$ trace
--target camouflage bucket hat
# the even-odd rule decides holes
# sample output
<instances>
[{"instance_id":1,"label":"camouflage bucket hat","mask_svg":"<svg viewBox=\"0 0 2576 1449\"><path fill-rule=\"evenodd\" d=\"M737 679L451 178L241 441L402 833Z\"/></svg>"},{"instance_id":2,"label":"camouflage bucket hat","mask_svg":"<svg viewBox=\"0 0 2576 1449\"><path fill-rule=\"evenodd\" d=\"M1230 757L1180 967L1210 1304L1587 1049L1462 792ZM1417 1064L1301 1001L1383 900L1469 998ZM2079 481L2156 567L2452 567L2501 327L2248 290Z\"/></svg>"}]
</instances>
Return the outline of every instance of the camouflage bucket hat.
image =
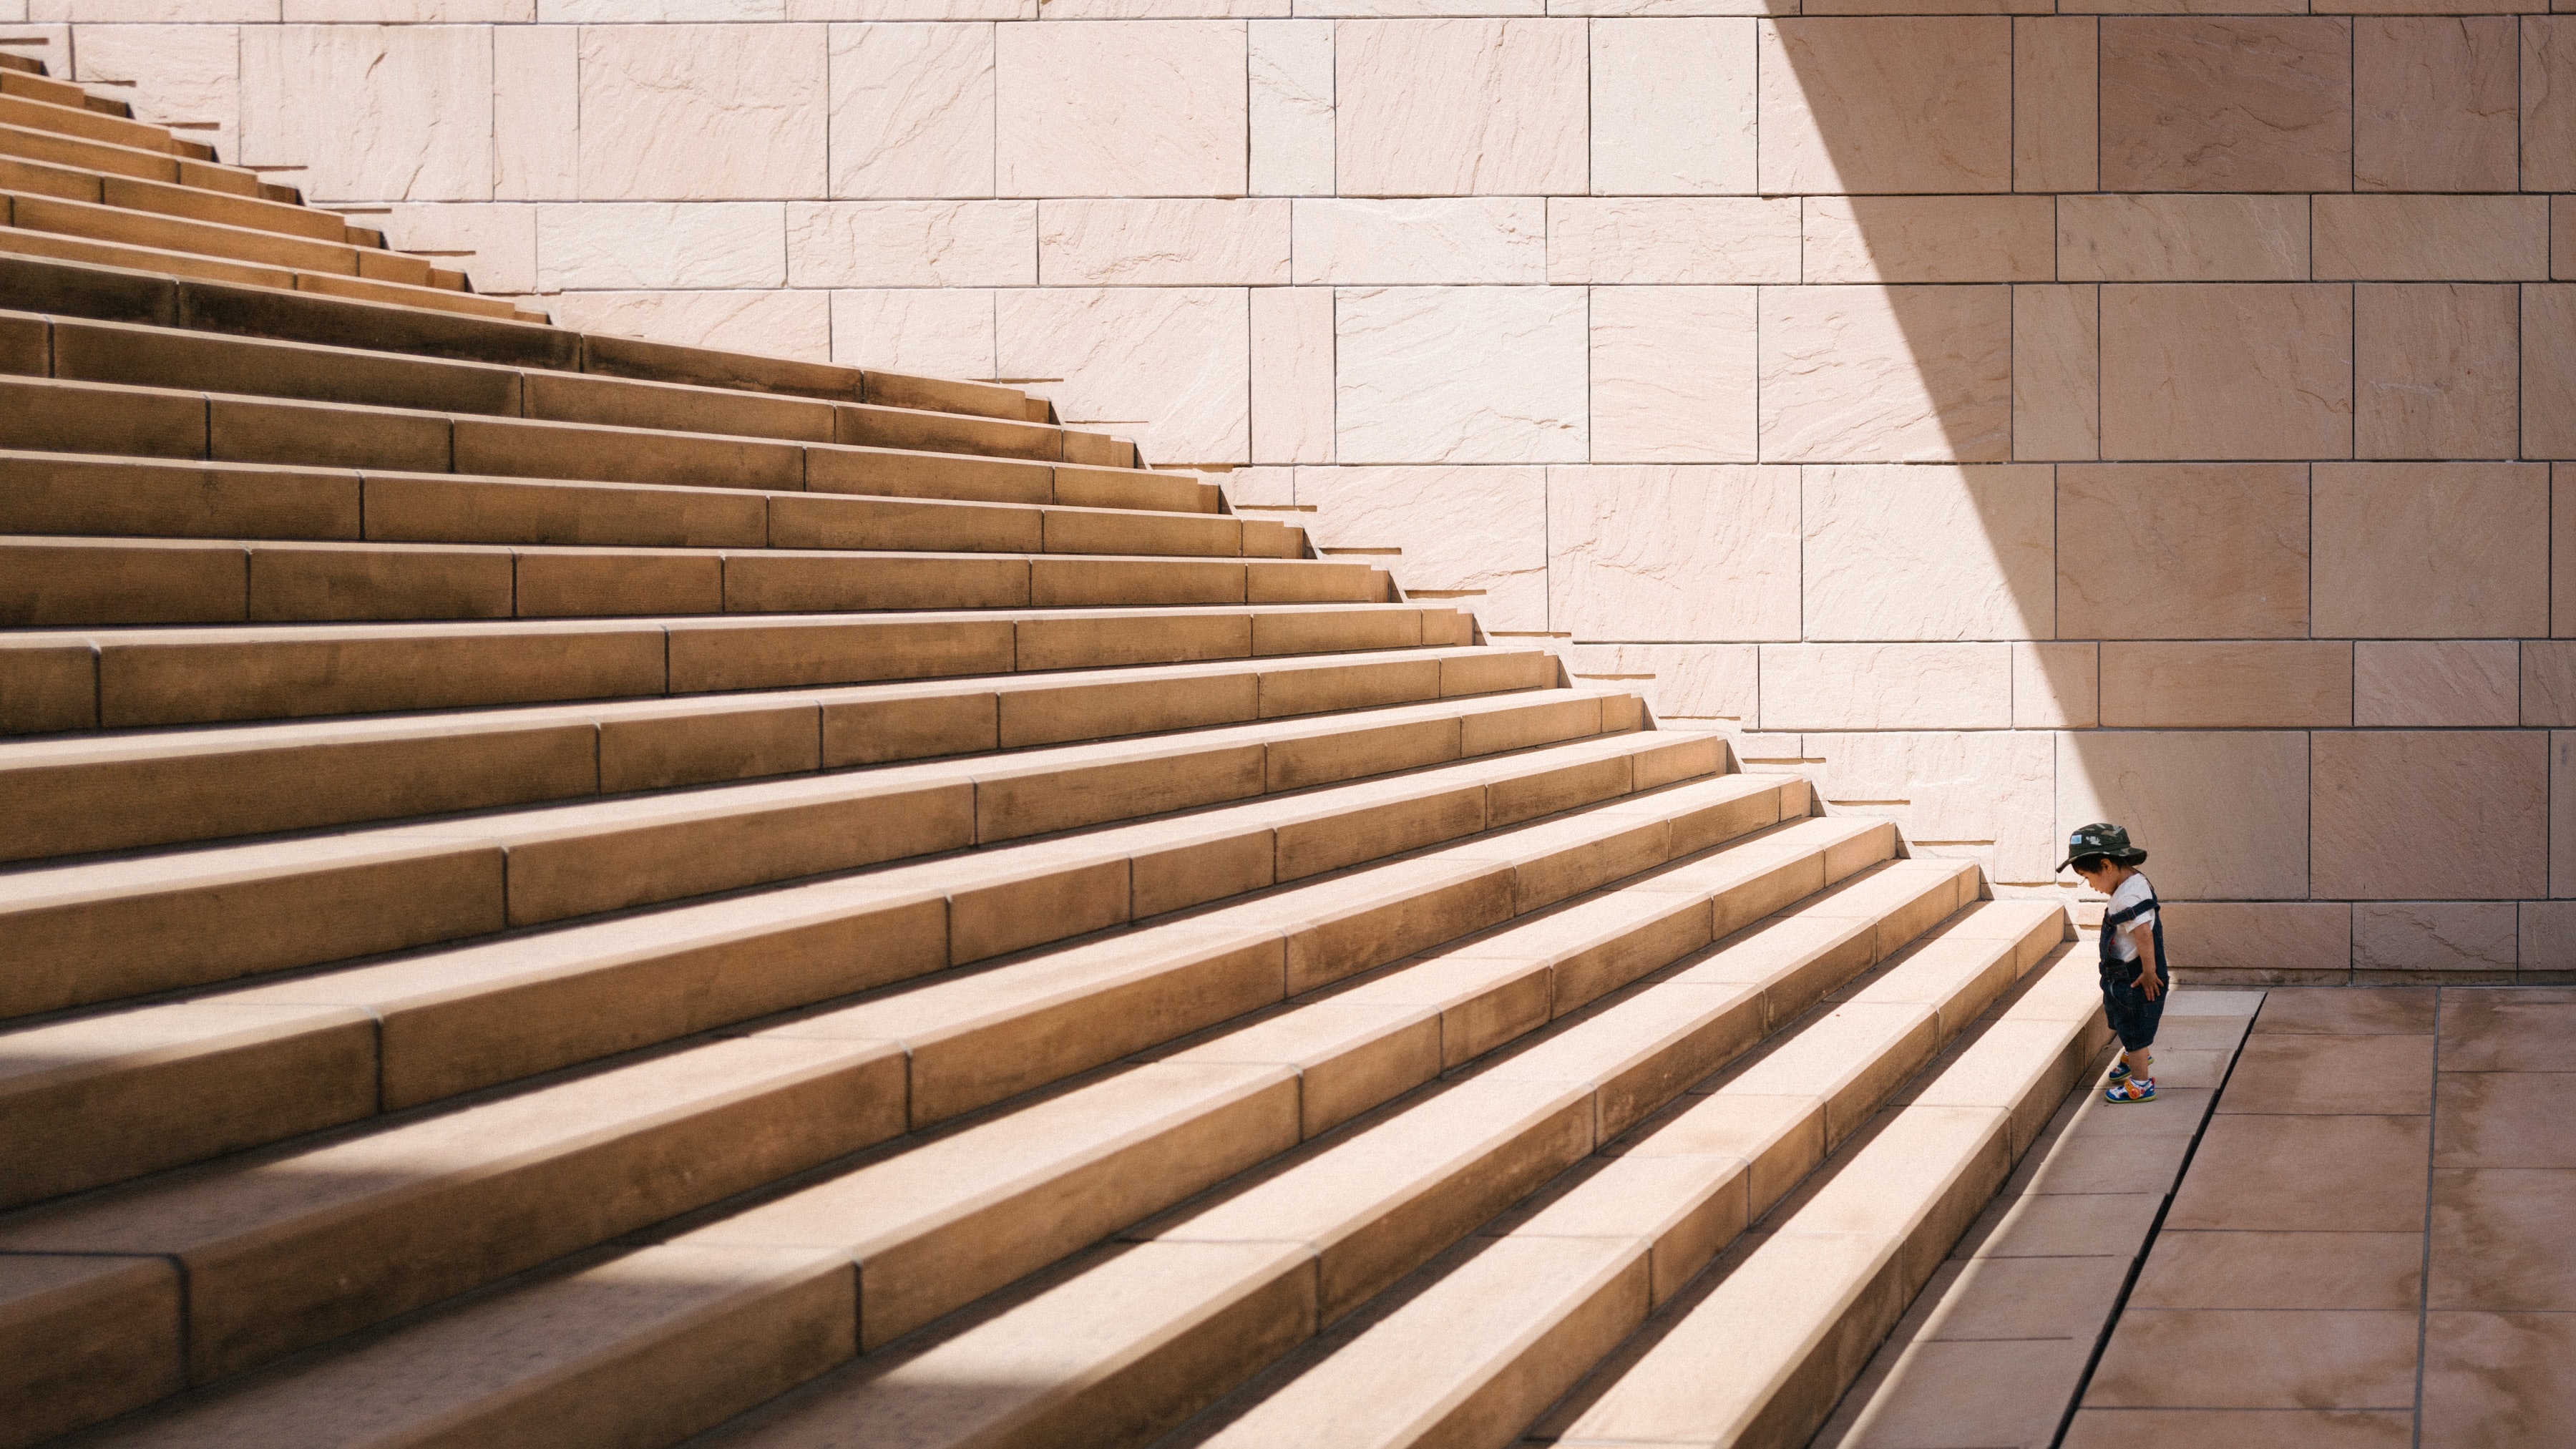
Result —
<instances>
[{"instance_id":1,"label":"camouflage bucket hat","mask_svg":"<svg viewBox=\"0 0 2576 1449\"><path fill-rule=\"evenodd\" d=\"M2074 859L2099 855L2125 865L2133 866L2144 862L2149 857L2147 852L2131 845L2126 831L2114 823L2093 823L2081 827L2071 833L2066 854L2057 868L2064 871Z\"/></svg>"}]
</instances>

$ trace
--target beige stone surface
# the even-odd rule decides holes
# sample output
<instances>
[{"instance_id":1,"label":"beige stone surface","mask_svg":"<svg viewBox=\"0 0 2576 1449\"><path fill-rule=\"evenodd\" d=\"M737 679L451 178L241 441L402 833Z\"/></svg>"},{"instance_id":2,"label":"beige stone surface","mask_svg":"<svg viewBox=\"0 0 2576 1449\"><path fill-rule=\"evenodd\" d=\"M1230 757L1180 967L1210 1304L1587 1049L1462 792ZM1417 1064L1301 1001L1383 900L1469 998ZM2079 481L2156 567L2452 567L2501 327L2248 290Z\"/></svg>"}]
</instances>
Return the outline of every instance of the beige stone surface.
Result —
<instances>
[{"instance_id":1,"label":"beige stone surface","mask_svg":"<svg viewBox=\"0 0 2576 1449\"><path fill-rule=\"evenodd\" d=\"M1811 283L1922 283L2049 280L2053 275L2052 200L2038 197L1816 197L1804 202L1804 280Z\"/></svg>"},{"instance_id":2,"label":"beige stone surface","mask_svg":"<svg viewBox=\"0 0 2576 1449\"><path fill-rule=\"evenodd\" d=\"M831 360L830 309L826 294L783 290L641 291L566 292L550 299L558 325L590 332L685 343L811 361Z\"/></svg>"},{"instance_id":3,"label":"beige stone surface","mask_svg":"<svg viewBox=\"0 0 2576 1449\"><path fill-rule=\"evenodd\" d=\"M2455 640L2421 641L2365 640L2354 645L2354 724L2361 726L2428 727L2510 727L2519 723L2520 678L2517 646L2511 640Z\"/></svg>"},{"instance_id":4,"label":"beige stone surface","mask_svg":"<svg viewBox=\"0 0 2576 1449\"><path fill-rule=\"evenodd\" d=\"M823 194L828 125L827 36L820 27L787 25L591 26L582 30L580 97L584 133L600 139L581 148L577 181L583 198L615 200L807 197Z\"/></svg>"},{"instance_id":5,"label":"beige stone surface","mask_svg":"<svg viewBox=\"0 0 2576 1449\"><path fill-rule=\"evenodd\" d=\"M638 203L614 204L549 204L536 207L537 286L544 291L601 289L756 288L781 286L787 279L784 209L779 203ZM694 341L679 335L668 340Z\"/></svg>"},{"instance_id":6,"label":"beige stone surface","mask_svg":"<svg viewBox=\"0 0 2576 1449\"><path fill-rule=\"evenodd\" d=\"M1800 277L1800 203L1789 198L1559 198L1547 202L1547 280L1562 283L1695 284L1795 282Z\"/></svg>"},{"instance_id":7,"label":"beige stone surface","mask_svg":"<svg viewBox=\"0 0 2576 1449\"><path fill-rule=\"evenodd\" d=\"M1590 26L1589 67L1591 134L1589 190L1596 194L1638 193L1657 196L1745 193L1755 190L1756 22L1733 18L1646 18L1596 21Z\"/></svg>"},{"instance_id":8,"label":"beige stone surface","mask_svg":"<svg viewBox=\"0 0 2576 1449\"><path fill-rule=\"evenodd\" d=\"M2091 286L2033 285L2013 288L2013 457L2020 461L2091 460L2100 457L2100 371L2099 288Z\"/></svg>"},{"instance_id":9,"label":"beige stone surface","mask_svg":"<svg viewBox=\"0 0 2576 1449\"><path fill-rule=\"evenodd\" d=\"M2058 773L2049 734L2016 731L1819 733L1803 736L1807 773L1832 813L1891 819L1913 849L1976 860L1997 883L2034 884L2048 881L2057 856L2051 793Z\"/></svg>"},{"instance_id":10,"label":"beige stone surface","mask_svg":"<svg viewBox=\"0 0 2576 1449\"><path fill-rule=\"evenodd\" d=\"M2351 186L2351 22L2327 17L2249 17L2117 16L2101 21L2102 187L2116 191L2338 191Z\"/></svg>"},{"instance_id":11,"label":"beige stone surface","mask_svg":"<svg viewBox=\"0 0 2576 1449\"><path fill-rule=\"evenodd\" d=\"M2057 738L2057 833L2091 821L2122 822L2138 845L2150 851L2158 892L2176 899L2304 899L2309 893L2309 735L2284 731L2063 732ZM2320 735L2319 740L2364 737Z\"/></svg>"},{"instance_id":12,"label":"beige stone surface","mask_svg":"<svg viewBox=\"0 0 2576 1449\"><path fill-rule=\"evenodd\" d=\"M2103 452L2112 460L2346 458L2351 450L2351 289L2310 284L2105 285L2102 294Z\"/></svg>"},{"instance_id":13,"label":"beige stone surface","mask_svg":"<svg viewBox=\"0 0 2576 1449\"><path fill-rule=\"evenodd\" d=\"M1318 288L1261 288L1250 292L1250 421L1253 458L1263 463L1318 463L1333 461L1333 383L1334 303L1331 291Z\"/></svg>"},{"instance_id":14,"label":"beige stone surface","mask_svg":"<svg viewBox=\"0 0 2576 1449\"><path fill-rule=\"evenodd\" d=\"M1584 294L1579 288L1455 288L1344 289L1336 298L1336 457L1352 463L1443 462L1470 463L1581 461L1586 451Z\"/></svg>"},{"instance_id":15,"label":"beige stone surface","mask_svg":"<svg viewBox=\"0 0 2576 1449\"><path fill-rule=\"evenodd\" d=\"M2068 196L2057 201L2058 277L2068 281L2155 282L2188 281L2295 281L2309 278L2310 199L2286 196L2165 194Z\"/></svg>"},{"instance_id":16,"label":"beige stone surface","mask_svg":"<svg viewBox=\"0 0 2576 1449\"><path fill-rule=\"evenodd\" d=\"M2524 190L2576 192L2576 20L2562 15L2527 19L2520 23L2521 183Z\"/></svg>"},{"instance_id":17,"label":"beige stone surface","mask_svg":"<svg viewBox=\"0 0 2576 1449\"><path fill-rule=\"evenodd\" d=\"M384 219L387 232L400 249L437 256L436 265L468 271L479 293L523 293L537 290L535 209L521 204L456 204L396 204Z\"/></svg>"},{"instance_id":18,"label":"beige stone surface","mask_svg":"<svg viewBox=\"0 0 2576 1449\"><path fill-rule=\"evenodd\" d=\"M1295 280L1301 284L1396 285L1487 283L1535 283L1546 279L1548 238L1545 204L1533 197L1398 200L1309 199L1294 203Z\"/></svg>"},{"instance_id":19,"label":"beige stone surface","mask_svg":"<svg viewBox=\"0 0 2576 1449\"><path fill-rule=\"evenodd\" d=\"M2445 638L2545 635L2548 625L2549 479L2542 467L2524 464L2350 464L2318 466L2314 483L2314 632L2321 636Z\"/></svg>"},{"instance_id":20,"label":"beige stone surface","mask_svg":"<svg viewBox=\"0 0 2576 1449\"><path fill-rule=\"evenodd\" d=\"M2319 733L2313 740L2313 886L2317 896L2373 900L2491 899L2544 895L2548 873L2542 851L2495 848L2495 841L2540 841L2548 831L2548 743L2532 732L2388 732Z\"/></svg>"},{"instance_id":21,"label":"beige stone surface","mask_svg":"<svg viewBox=\"0 0 2576 1449\"><path fill-rule=\"evenodd\" d=\"M1657 719L1741 725L1755 719L1759 684L1759 646L1751 644L1696 645L1576 644L1561 650L1566 670L1577 681L1606 684L1637 691Z\"/></svg>"},{"instance_id":22,"label":"beige stone surface","mask_svg":"<svg viewBox=\"0 0 2576 1449\"><path fill-rule=\"evenodd\" d=\"M1936 640L2049 638L2058 633L2049 583L2056 537L2049 468L2015 465L1995 467L1835 467L1804 470L1805 635L1814 640Z\"/></svg>"},{"instance_id":23,"label":"beige stone surface","mask_svg":"<svg viewBox=\"0 0 2576 1449\"><path fill-rule=\"evenodd\" d=\"M1067 423L1134 437L1155 465L1249 461L1247 382L1249 334L1245 294L1239 289L1072 288L997 293L996 367L1003 378L1063 378L1044 386Z\"/></svg>"},{"instance_id":24,"label":"beige stone surface","mask_svg":"<svg viewBox=\"0 0 2576 1449\"><path fill-rule=\"evenodd\" d=\"M2172 942L2189 942L2186 968L2252 972L2310 972L2347 970L2351 964L2352 908L2342 903L2208 901L2200 902L2175 900L2159 908Z\"/></svg>"},{"instance_id":25,"label":"beige stone surface","mask_svg":"<svg viewBox=\"0 0 2576 1449\"><path fill-rule=\"evenodd\" d=\"M990 197L995 189L995 26L986 23L880 24L838 25L829 32L831 195L842 197Z\"/></svg>"},{"instance_id":26,"label":"beige stone surface","mask_svg":"<svg viewBox=\"0 0 2576 1449\"><path fill-rule=\"evenodd\" d=\"M1597 461L1752 461L1757 455L1755 289L1739 287L1609 287L1593 289L1589 307L1590 451Z\"/></svg>"},{"instance_id":27,"label":"beige stone surface","mask_svg":"<svg viewBox=\"0 0 2576 1449\"><path fill-rule=\"evenodd\" d=\"M1775 19L1761 25L1760 190L1766 193L1969 193L2012 189L2012 22L2001 17Z\"/></svg>"},{"instance_id":28,"label":"beige stone surface","mask_svg":"<svg viewBox=\"0 0 2576 1449\"><path fill-rule=\"evenodd\" d=\"M85 85L115 88L104 92L127 99L138 121L188 127L188 137L213 145L221 156L237 158L240 132L240 36L236 29L218 25L84 25L74 59L75 78Z\"/></svg>"},{"instance_id":29,"label":"beige stone surface","mask_svg":"<svg viewBox=\"0 0 2576 1449\"><path fill-rule=\"evenodd\" d=\"M2013 727L2019 729L2091 728L2099 723L2100 689L2100 645L2088 643L2017 643L2013 645Z\"/></svg>"},{"instance_id":30,"label":"beige stone surface","mask_svg":"<svg viewBox=\"0 0 2576 1449\"><path fill-rule=\"evenodd\" d=\"M1334 25L1329 21L1265 19L1248 23L1248 74L1249 186L1255 195L1330 195L1334 179Z\"/></svg>"},{"instance_id":31,"label":"beige stone surface","mask_svg":"<svg viewBox=\"0 0 2576 1449\"><path fill-rule=\"evenodd\" d=\"M298 181L312 200L484 200L492 197L493 50L486 31L466 26L352 25L253 25L240 39L241 115L240 163L257 166L302 167Z\"/></svg>"},{"instance_id":32,"label":"beige stone surface","mask_svg":"<svg viewBox=\"0 0 2576 1449\"><path fill-rule=\"evenodd\" d=\"M1304 523L1320 546L1401 550L1390 560L1409 588L1472 592L1457 602L1487 621L1488 629L1535 630L1545 626L1547 551L1547 470L1540 468L1346 468L1300 468L1297 489L1300 504L1317 509Z\"/></svg>"},{"instance_id":33,"label":"beige stone surface","mask_svg":"<svg viewBox=\"0 0 2576 1449\"><path fill-rule=\"evenodd\" d=\"M1246 31L1243 21L1136 21L1003 27L998 31L995 62L997 190L1007 196L1230 196L1243 194L1247 181Z\"/></svg>"},{"instance_id":34,"label":"beige stone surface","mask_svg":"<svg viewBox=\"0 0 2576 1449\"><path fill-rule=\"evenodd\" d=\"M1799 470L1776 467L1590 467L1548 469L1545 522L1551 628L1584 640L1790 640L1799 637Z\"/></svg>"},{"instance_id":35,"label":"beige stone surface","mask_svg":"<svg viewBox=\"0 0 2576 1449\"><path fill-rule=\"evenodd\" d=\"M2512 902L2363 902L2355 905L2353 965L2358 972L2457 973L2459 981L2511 979L2517 960L2517 908ZM2380 979L2416 979L2408 976Z\"/></svg>"},{"instance_id":36,"label":"beige stone surface","mask_svg":"<svg viewBox=\"0 0 2576 1449\"><path fill-rule=\"evenodd\" d=\"M2360 457L2458 458L2511 457L2517 448L2520 345L2517 289L2509 286L2426 283L2410 285L2366 285L2355 288L2356 447Z\"/></svg>"},{"instance_id":37,"label":"beige stone surface","mask_svg":"<svg viewBox=\"0 0 2576 1449\"><path fill-rule=\"evenodd\" d=\"M2011 645L1963 642L1958 644L1765 644L1761 656L1761 728L1774 731L2001 729L2012 725Z\"/></svg>"},{"instance_id":38,"label":"beige stone surface","mask_svg":"<svg viewBox=\"0 0 2576 1449\"><path fill-rule=\"evenodd\" d=\"M2029 192L2090 191L2097 185L2099 165L2098 22L2089 16L2026 16L2013 20L2014 68L2014 190Z\"/></svg>"},{"instance_id":39,"label":"beige stone surface","mask_svg":"<svg viewBox=\"0 0 2576 1449\"><path fill-rule=\"evenodd\" d=\"M2315 276L2320 280L2419 280L2498 281L2544 280L2548 272L2549 217L2545 198L2532 196L2353 195L2315 198Z\"/></svg>"},{"instance_id":40,"label":"beige stone surface","mask_svg":"<svg viewBox=\"0 0 2576 1449\"><path fill-rule=\"evenodd\" d=\"M1024 201L853 201L787 203L784 215L788 281L798 287L997 287L1034 285L1040 278L1039 205Z\"/></svg>"},{"instance_id":41,"label":"beige stone surface","mask_svg":"<svg viewBox=\"0 0 2576 1449\"><path fill-rule=\"evenodd\" d=\"M994 328L995 296L989 291L946 289L838 290L830 295L831 360L843 364L946 378L981 379L995 376Z\"/></svg>"},{"instance_id":42,"label":"beige stone surface","mask_svg":"<svg viewBox=\"0 0 2576 1449\"><path fill-rule=\"evenodd\" d=\"M2522 363L2523 456L2534 458L2576 458L2576 285L2552 284L2522 287L2523 358Z\"/></svg>"},{"instance_id":43,"label":"beige stone surface","mask_svg":"<svg viewBox=\"0 0 2576 1449\"><path fill-rule=\"evenodd\" d=\"M2517 188L2517 22L2508 16L2405 15L2356 19L2353 23L2354 113L2354 190L2391 192L2508 191Z\"/></svg>"},{"instance_id":44,"label":"beige stone surface","mask_svg":"<svg viewBox=\"0 0 2576 1449\"><path fill-rule=\"evenodd\" d=\"M2353 723L2353 646L2336 642L2113 642L2102 645L2101 725L2106 728L2285 728L2345 726Z\"/></svg>"},{"instance_id":45,"label":"beige stone surface","mask_svg":"<svg viewBox=\"0 0 2576 1449\"><path fill-rule=\"evenodd\" d=\"M1761 299L1762 442L1764 459L1788 462L2000 461L2009 456L2011 419L2011 296L2002 287L1804 287L1766 290Z\"/></svg>"},{"instance_id":46,"label":"beige stone surface","mask_svg":"<svg viewBox=\"0 0 2576 1449\"><path fill-rule=\"evenodd\" d=\"M1290 280L1290 203L1283 200L1074 200L1038 202L1035 245L1037 281L1047 286L1169 286L1276 285ZM913 248L936 256L935 248Z\"/></svg>"},{"instance_id":47,"label":"beige stone surface","mask_svg":"<svg viewBox=\"0 0 2576 1449\"><path fill-rule=\"evenodd\" d=\"M2309 490L2306 468L2290 465L2188 464L2064 467L2057 469L2057 632L2070 637L2139 638L2296 638L2308 634Z\"/></svg>"},{"instance_id":48,"label":"beige stone surface","mask_svg":"<svg viewBox=\"0 0 2576 1449\"><path fill-rule=\"evenodd\" d=\"M569 199L578 194L578 145L564 145L561 138L577 134L579 119L579 30L571 27L530 26L505 28L493 33L493 197L509 199Z\"/></svg>"},{"instance_id":49,"label":"beige stone surface","mask_svg":"<svg viewBox=\"0 0 2576 1449\"><path fill-rule=\"evenodd\" d=\"M1588 158L1586 25L1577 20L1460 18L1398 21L1356 20L1340 24L1335 34L1337 191L1346 196L1461 195L1541 195L1584 191Z\"/></svg>"},{"instance_id":50,"label":"beige stone surface","mask_svg":"<svg viewBox=\"0 0 2576 1449\"><path fill-rule=\"evenodd\" d=\"M2560 898L2576 897L2576 733L2553 731L2548 737L2549 761L2551 866L2549 872L2549 896Z\"/></svg>"}]
</instances>

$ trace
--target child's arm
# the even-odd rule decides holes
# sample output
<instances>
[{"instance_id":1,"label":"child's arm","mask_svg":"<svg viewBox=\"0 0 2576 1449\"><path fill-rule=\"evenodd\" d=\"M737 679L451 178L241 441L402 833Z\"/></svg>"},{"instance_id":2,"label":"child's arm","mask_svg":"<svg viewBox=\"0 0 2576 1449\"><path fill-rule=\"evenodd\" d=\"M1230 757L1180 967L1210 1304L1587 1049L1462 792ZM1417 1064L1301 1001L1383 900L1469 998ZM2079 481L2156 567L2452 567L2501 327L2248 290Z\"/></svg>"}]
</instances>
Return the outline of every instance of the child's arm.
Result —
<instances>
[{"instance_id":1,"label":"child's arm","mask_svg":"<svg viewBox=\"0 0 2576 1449\"><path fill-rule=\"evenodd\" d=\"M2142 967L2142 973L2133 985L2139 988L2148 1000L2155 1000L2160 993L2160 966L2152 922L2141 921L2125 924L2120 928L2139 949L2139 961Z\"/></svg>"}]
</instances>

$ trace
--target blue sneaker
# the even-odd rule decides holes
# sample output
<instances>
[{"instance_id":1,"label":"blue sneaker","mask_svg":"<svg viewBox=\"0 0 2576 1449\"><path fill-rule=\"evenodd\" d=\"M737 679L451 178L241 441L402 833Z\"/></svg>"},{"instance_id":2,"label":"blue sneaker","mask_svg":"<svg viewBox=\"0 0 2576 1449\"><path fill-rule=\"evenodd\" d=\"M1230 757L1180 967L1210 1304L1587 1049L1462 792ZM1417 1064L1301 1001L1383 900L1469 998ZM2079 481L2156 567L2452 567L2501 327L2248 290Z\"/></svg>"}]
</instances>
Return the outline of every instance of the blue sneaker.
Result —
<instances>
[{"instance_id":1,"label":"blue sneaker","mask_svg":"<svg viewBox=\"0 0 2576 1449\"><path fill-rule=\"evenodd\" d=\"M2108 1085L2104 1092L2104 1100L2109 1103L2121 1104L2151 1101L2157 1093L2153 1078L2128 1075Z\"/></svg>"}]
</instances>

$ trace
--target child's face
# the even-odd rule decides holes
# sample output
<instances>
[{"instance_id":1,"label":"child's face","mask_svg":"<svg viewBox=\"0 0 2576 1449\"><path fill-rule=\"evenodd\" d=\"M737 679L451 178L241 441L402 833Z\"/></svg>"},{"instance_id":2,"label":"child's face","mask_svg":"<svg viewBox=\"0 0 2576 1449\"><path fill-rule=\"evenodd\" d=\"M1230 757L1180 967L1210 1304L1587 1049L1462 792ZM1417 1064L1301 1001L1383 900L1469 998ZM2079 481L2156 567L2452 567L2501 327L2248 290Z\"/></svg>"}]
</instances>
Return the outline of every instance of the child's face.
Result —
<instances>
[{"instance_id":1,"label":"child's face","mask_svg":"<svg viewBox=\"0 0 2576 1449\"><path fill-rule=\"evenodd\" d=\"M2098 857L2074 863L2074 870L2089 887L2100 889L2110 870L2108 859Z\"/></svg>"}]
</instances>

